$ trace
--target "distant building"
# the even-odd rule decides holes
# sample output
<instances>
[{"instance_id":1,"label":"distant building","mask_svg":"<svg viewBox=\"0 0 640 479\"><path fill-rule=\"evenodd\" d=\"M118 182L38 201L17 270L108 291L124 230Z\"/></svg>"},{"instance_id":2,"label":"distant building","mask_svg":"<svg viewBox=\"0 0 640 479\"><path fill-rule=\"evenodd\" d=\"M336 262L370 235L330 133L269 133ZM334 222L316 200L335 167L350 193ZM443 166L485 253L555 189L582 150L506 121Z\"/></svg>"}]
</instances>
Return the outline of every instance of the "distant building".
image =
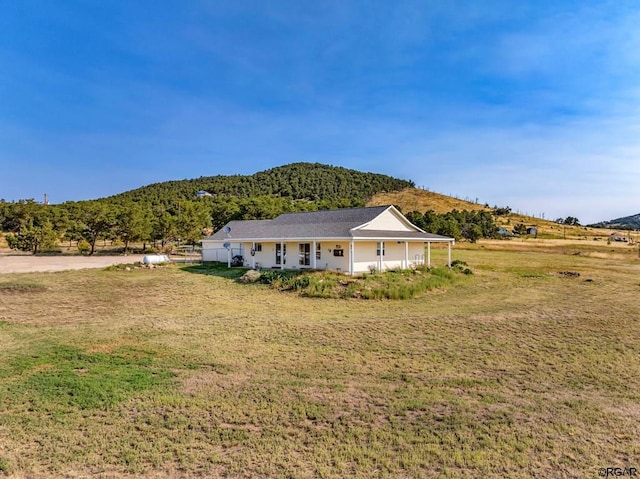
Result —
<instances>
[{"instance_id":1,"label":"distant building","mask_svg":"<svg viewBox=\"0 0 640 479\"><path fill-rule=\"evenodd\" d=\"M505 238L510 238L514 236L512 232L503 227L500 227L497 232L497 235L502 237Z\"/></svg>"},{"instance_id":2,"label":"distant building","mask_svg":"<svg viewBox=\"0 0 640 479\"><path fill-rule=\"evenodd\" d=\"M621 242L628 242L628 238L618 233L612 233L610 237L610 241Z\"/></svg>"},{"instance_id":3,"label":"distant building","mask_svg":"<svg viewBox=\"0 0 640 479\"><path fill-rule=\"evenodd\" d=\"M198 198L209 197L213 196L212 194L208 192L203 190L199 190L196 194L196 195Z\"/></svg>"}]
</instances>

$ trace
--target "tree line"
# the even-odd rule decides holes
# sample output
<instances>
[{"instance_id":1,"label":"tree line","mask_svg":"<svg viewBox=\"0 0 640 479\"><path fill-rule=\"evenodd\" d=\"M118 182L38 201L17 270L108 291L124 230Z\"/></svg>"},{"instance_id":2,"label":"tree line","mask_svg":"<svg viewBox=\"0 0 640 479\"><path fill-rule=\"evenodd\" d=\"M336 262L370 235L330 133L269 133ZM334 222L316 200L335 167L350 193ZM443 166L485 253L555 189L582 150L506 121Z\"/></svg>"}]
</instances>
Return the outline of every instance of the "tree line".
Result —
<instances>
[{"instance_id":1,"label":"tree line","mask_svg":"<svg viewBox=\"0 0 640 479\"><path fill-rule=\"evenodd\" d=\"M52 248L60 241L76 242L83 253L94 254L98 240L110 240L122 243L126 252L132 243L164 247L169 243L195 244L206 234L219 229L231 220L270 219L286 212L308 211L363 206L370 197L383 191L394 191L413 186L411 182L387 176L314 163L295 163L246 176L217 176L158 183L99 200L48 205L43 205L31 200L12 202L0 201L0 230L7 232L6 239L10 247L35 253Z\"/></svg>"},{"instance_id":2,"label":"tree line","mask_svg":"<svg viewBox=\"0 0 640 479\"><path fill-rule=\"evenodd\" d=\"M206 197L193 200L179 200L169 205L123 201L115 202L104 200L65 203L58 205L44 205L31 200L23 200L16 202L0 202L0 229L6 233L5 237L10 248L36 253L56 247L60 242L77 243L81 253L94 254L98 240L110 240L122 245L126 253L132 243L162 248L169 244L181 243L194 245L205 235L219 229L231 220L260 219L271 219L285 212L306 211L355 206L353 201L345 200L334 202L313 202L269 196L242 198L227 196L223 197Z\"/></svg>"},{"instance_id":3,"label":"tree line","mask_svg":"<svg viewBox=\"0 0 640 479\"><path fill-rule=\"evenodd\" d=\"M432 210L421 213L417 211L413 211L406 214L407 219L420 228L427 232L455 238L457 240L464 239L471 242L475 242L482 238L493 238L497 237L498 228L495 222L494 213L487 211L481 211L459 210L454 209L450 212L439 214Z\"/></svg>"},{"instance_id":4,"label":"tree line","mask_svg":"<svg viewBox=\"0 0 640 479\"><path fill-rule=\"evenodd\" d=\"M66 203L58 205L44 205L31 200L24 200L16 202L0 202L0 228L7 233L6 240L11 248L37 253L54 247L61 242L76 242L81 253L94 254L98 240L109 240L119 242L126 253L132 243L160 247L177 242L184 244L196 244L204 235L219 229L231 220L260 219L271 219L283 213L362 206L358 201L347 199L331 202L327 201L315 202L272 196L241 198L229 196L178 201L170 206L137 203L132 201L115 203L105 200ZM412 211L405 215L410 221L427 232L475 242L480 239L496 237L497 227L492 213L488 211L455 210L440 215L430 210L423 213Z\"/></svg>"},{"instance_id":5,"label":"tree line","mask_svg":"<svg viewBox=\"0 0 640 479\"><path fill-rule=\"evenodd\" d=\"M54 205L42 205L30 199L11 203L0 202L0 228L7 233L5 237L10 248L37 253L43 250L55 248L61 241L77 242L79 251L94 254L98 240L109 240L121 242L126 253L131 243L158 243L162 245L180 238L186 243L194 243L202 237L203 230L211 223L208 209L196 202L183 202L178 213L135 203L119 205L103 201L92 201Z\"/></svg>"}]
</instances>

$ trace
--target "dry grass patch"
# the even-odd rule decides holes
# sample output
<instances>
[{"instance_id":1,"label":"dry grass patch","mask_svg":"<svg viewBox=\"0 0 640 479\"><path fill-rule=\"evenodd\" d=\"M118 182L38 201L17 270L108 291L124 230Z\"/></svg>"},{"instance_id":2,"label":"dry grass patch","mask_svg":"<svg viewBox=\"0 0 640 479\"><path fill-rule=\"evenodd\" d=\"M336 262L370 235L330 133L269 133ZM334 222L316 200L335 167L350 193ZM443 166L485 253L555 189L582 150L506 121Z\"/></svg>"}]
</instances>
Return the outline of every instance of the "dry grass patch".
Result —
<instances>
[{"instance_id":1,"label":"dry grass patch","mask_svg":"<svg viewBox=\"0 0 640 479\"><path fill-rule=\"evenodd\" d=\"M640 455L640 368L635 347L640 340L639 261L632 257L604 259L564 253L554 246L545 251L500 251L484 244L456 250L455 257L468 262L475 274L451 288L405 302L322 300L277 292L265 286L236 284L233 271L225 277L188 267L129 271L93 271L2 276L0 281L41 283L45 290L36 294L0 294L0 340L4 346L0 353L0 464L16 476L156 477L164 471L183 477L289 477L294 478L476 476L520 477L524 475L576 477L596 476L599 467L632 465ZM577 270L581 277L566 278L551 273ZM436 262L447 253L434 250Z\"/></svg>"},{"instance_id":2,"label":"dry grass patch","mask_svg":"<svg viewBox=\"0 0 640 479\"><path fill-rule=\"evenodd\" d=\"M417 211L423 213L427 211L432 210L439 214L447 213L455 209L460 210L482 211L491 209L480 204L455 198L450 196L415 188L408 188L400 191L385 193L380 193L374 196L367 204L367 206L399 205L404 212Z\"/></svg>"}]
</instances>

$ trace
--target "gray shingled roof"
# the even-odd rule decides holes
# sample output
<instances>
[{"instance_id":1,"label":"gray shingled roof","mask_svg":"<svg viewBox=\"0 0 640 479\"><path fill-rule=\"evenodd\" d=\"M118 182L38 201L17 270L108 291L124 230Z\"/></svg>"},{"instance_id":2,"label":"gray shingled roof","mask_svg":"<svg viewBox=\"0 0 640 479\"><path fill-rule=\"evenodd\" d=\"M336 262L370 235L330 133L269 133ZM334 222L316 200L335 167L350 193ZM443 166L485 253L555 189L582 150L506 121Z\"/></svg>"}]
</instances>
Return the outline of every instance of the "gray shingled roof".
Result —
<instances>
[{"instance_id":1,"label":"gray shingled roof","mask_svg":"<svg viewBox=\"0 0 640 479\"><path fill-rule=\"evenodd\" d=\"M293 213L285 213L272 220L257 220L235 221L228 223L225 227L206 239L222 241L247 240L265 240L331 238L342 238L346 239L357 238L384 238L425 240L445 240L450 238L421 232L417 230L412 232L400 231L393 231L351 230L372 221L391 206L354 208ZM230 233L225 232L226 227L230 227Z\"/></svg>"}]
</instances>

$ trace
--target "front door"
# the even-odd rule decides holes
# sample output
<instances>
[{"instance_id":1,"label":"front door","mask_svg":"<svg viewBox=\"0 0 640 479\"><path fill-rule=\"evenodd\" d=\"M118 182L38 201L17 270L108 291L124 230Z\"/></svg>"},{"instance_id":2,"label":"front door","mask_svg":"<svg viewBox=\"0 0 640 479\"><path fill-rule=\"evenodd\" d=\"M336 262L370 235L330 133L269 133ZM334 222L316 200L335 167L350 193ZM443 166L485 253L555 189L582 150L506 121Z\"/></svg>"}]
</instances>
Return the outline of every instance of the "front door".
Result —
<instances>
[{"instance_id":1,"label":"front door","mask_svg":"<svg viewBox=\"0 0 640 479\"><path fill-rule=\"evenodd\" d=\"M282 265L286 264L286 244L281 245L280 243L276 243L275 255L276 265ZM282 245L282 250L281 248Z\"/></svg>"},{"instance_id":2,"label":"front door","mask_svg":"<svg viewBox=\"0 0 640 479\"><path fill-rule=\"evenodd\" d=\"M299 244L299 265L302 266L310 266L310 261L311 247L310 243L302 243L304 244Z\"/></svg>"}]
</instances>

